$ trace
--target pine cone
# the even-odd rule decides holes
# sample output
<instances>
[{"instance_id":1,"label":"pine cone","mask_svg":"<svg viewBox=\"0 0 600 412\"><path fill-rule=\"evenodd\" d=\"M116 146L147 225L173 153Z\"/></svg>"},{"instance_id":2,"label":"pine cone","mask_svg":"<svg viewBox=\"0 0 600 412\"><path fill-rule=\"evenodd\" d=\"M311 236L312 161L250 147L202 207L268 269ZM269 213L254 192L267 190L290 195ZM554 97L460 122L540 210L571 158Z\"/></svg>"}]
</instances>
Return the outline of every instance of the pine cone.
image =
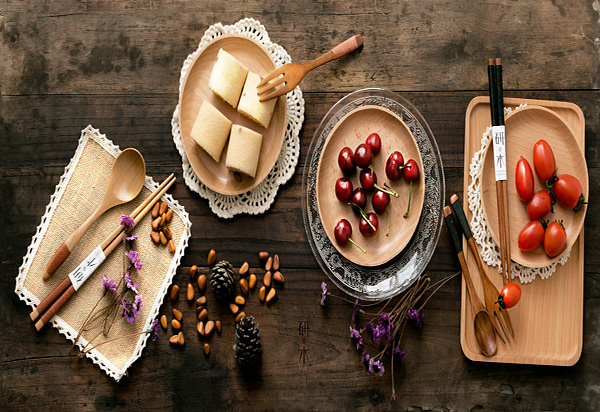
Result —
<instances>
[{"instance_id":1,"label":"pine cone","mask_svg":"<svg viewBox=\"0 0 600 412\"><path fill-rule=\"evenodd\" d=\"M262 349L259 331L258 324L254 322L254 318L251 316L242 319L236 326L236 343L233 347L236 359L240 365L245 367L254 365L260 357Z\"/></svg>"},{"instance_id":2,"label":"pine cone","mask_svg":"<svg viewBox=\"0 0 600 412\"><path fill-rule=\"evenodd\" d=\"M217 299L219 300L223 300L229 297L233 293L234 287L234 270L231 264L226 261L221 261L213 267L209 282Z\"/></svg>"}]
</instances>

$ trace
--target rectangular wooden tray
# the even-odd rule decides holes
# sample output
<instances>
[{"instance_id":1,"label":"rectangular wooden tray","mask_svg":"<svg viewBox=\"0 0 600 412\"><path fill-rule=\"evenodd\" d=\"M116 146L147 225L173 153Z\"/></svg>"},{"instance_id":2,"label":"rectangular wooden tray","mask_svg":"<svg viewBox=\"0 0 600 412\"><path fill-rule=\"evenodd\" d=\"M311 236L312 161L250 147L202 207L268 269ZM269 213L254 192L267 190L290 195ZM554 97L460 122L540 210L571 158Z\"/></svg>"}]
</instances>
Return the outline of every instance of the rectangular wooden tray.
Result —
<instances>
[{"instance_id":1,"label":"rectangular wooden tray","mask_svg":"<svg viewBox=\"0 0 600 412\"><path fill-rule=\"evenodd\" d=\"M471 360L488 362L572 366L580 359L583 340L583 302L584 260L583 229L571 252L566 265L557 265L556 271L550 278L543 280L538 277L530 284L521 284L522 298L518 305L509 310L515 333L515 341L507 344L498 339L498 350L496 356L486 357L480 353L474 334L472 313L464 279L462 285L460 338L463 352ZM469 222L472 216L467 204L468 200L466 195L470 181L469 168L474 153L481 149L481 137L491 123L489 97L480 95L471 101L466 111L464 177L464 198L463 203ZM514 108L521 104L542 106L554 111L562 117L571 127L583 152L585 153L585 121L581 109L574 103L510 98L504 98L504 106ZM479 296L483 299L483 290L476 262L471 252L466 253L466 260ZM502 278L497 268L486 266L486 272L499 291L502 286ZM468 251L467 242L463 241L463 250Z\"/></svg>"}]
</instances>

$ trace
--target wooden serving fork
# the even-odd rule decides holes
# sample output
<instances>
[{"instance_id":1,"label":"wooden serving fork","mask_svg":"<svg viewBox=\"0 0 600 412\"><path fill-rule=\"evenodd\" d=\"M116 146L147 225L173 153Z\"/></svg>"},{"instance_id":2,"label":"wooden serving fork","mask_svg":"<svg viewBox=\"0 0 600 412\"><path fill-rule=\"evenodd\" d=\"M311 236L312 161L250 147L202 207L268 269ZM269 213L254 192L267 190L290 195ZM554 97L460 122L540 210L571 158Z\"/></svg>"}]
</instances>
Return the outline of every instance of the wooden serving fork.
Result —
<instances>
[{"instance_id":1,"label":"wooden serving fork","mask_svg":"<svg viewBox=\"0 0 600 412\"><path fill-rule=\"evenodd\" d=\"M462 228L468 244L476 260L480 275L484 291L484 297L486 309L491 319L496 332L505 343L510 341L514 337L514 333L511 321L507 310L501 308L498 302L499 291L490 280L487 275L479 254L468 222L461 203L457 195L455 193L451 198L451 204L453 213L459 222ZM499 331L502 330L503 334Z\"/></svg>"},{"instance_id":2,"label":"wooden serving fork","mask_svg":"<svg viewBox=\"0 0 600 412\"><path fill-rule=\"evenodd\" d=\"M264 78L257 87L257 93L261 102L272 99L287 93L294 89L304 77L307 74L313 69L323 64L343 56L359 48L363 43L361 34L358 34L348 39L321 56L311 61L302 64L294 63L288 63L278 68Z\"/></svg>"}]
</instances>

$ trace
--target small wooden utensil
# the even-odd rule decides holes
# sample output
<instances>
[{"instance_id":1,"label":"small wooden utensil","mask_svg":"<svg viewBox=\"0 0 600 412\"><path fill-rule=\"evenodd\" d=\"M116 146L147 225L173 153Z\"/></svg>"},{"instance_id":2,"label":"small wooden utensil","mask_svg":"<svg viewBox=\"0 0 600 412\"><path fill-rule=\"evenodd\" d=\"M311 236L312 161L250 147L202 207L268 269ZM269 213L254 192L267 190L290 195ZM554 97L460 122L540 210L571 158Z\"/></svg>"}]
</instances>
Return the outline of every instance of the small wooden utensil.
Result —
<instances>
[{"instance_id":1,"label":"small wooden utensil","mask_svg":"<svg viewBox=\"0 0 600 412\"><path fill-rule=\"evenodd\" d=\"M479 347L482 353L486 356L492 356L496 353L497 349L496 333L489 315L478 296L473 285L462 248L462 243L456 226L454 220L450 206L444 207L444 214L446 225L450 234L461 265L463 275L465 279L469 293L474 323L474 329Z\"/></svg>"},{"instance_id":2,"label":"small wooden utensil","mask_svg":"<svg viewBox=\"0 0 600 412\"><path fill-rule=\"evenodd\" d=\"M510 318L507 310L503 310L498 303L499 292L487 275L479 254L468 222L461 203L457 195L453 194L450 199L453 212L462 228L463 233L474 256L478 267L484 291L484 298L486 309L491 319L497 334L504 341L510 341L510 337L514 337L514 332ZM503 337L503 333L506 338Z\"/></svg>"},{"instance_id":3,"label":"small wooden utensil","mask_svg":"<svg viewBox=\"0 0 600 412\"><path fill-rule=\"evenodd\" d=\"M305 76L313 69L323 64L343 56L359 48L363 43L361 34L357 34L343 42L321 56L311 61L302 64L294 63L289 63L280 67L268 75L261 81L257 87L258 94L262 102L269 100L287 93L294 89Z\"/></svg>"},{"instance_id":4,"label":"small wooden utensil","mask_svg":"<svg viewBox=\"0 0 600 412\"><path fill-rule=\"evenodd\" d=\"M136 149L129 148L122 151L117 157L111 170L106 190L103 199L92 215L74 232L67 238L55 253L48 263L43 276L43 280L48 280L52 275L66 260L77 244L89 228L104 212L113 207L133 200L139 193L145 181L145 163L143 157Z\"/></svg>"},{"instance_id":5,"label":"small wooden utensil","mask_svg":"<svg viewBox=\"0 0 600 412\"><path fill-rule=\"evenodd\" d=\"M31 321L35 321L40 316L42 317L36 322L35 326L38 331L55 315L77 290L77 287L81 286L102 262L104 259L110 255L122 241L125 234L124 226L120 225L84 260L77 269L70 274L53 290L46 296L30 314ZM150 212L155 203L163 196L176 180L175 176L172 174L129 215L134 220L135 226L141 221L146 214ZM85 274L78 276L79 269L87 262L94 263L90 270ZM100 263L93 261L99 258Z\"/></svg>"}]
</instances>

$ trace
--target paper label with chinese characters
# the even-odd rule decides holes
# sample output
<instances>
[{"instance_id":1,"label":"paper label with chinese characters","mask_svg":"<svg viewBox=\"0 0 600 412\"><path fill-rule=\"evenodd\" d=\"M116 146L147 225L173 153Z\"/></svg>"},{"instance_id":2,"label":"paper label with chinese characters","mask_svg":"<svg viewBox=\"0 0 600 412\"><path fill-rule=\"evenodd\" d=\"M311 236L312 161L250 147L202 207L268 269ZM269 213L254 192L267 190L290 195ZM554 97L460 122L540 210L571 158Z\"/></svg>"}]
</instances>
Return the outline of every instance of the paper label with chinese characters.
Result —
<instances>
[{"instance_id":1,"label":"paper label with chinese characters","mask_svg":"<svg viewBox=\"0 0 600 412\"><path fill-rule=\"evenodd\" d=\"M505 126L492 126L492 131L493 151L494 157L495 177L496 181L507 180L506 148L505 145Z\"/></svg>"},{"instance_id":2,"label":"paper label with chinese characters","mask_svg":"<svg viewBox=\"0 0 600 412\"><path fill-rule=\"evenodd\" d=\"M77 291L79 287L80 287L105 259L104 253L100 245L92 251L76 269L69 274L69 277L74 288Z\"/></svg>"}]
</instances>

